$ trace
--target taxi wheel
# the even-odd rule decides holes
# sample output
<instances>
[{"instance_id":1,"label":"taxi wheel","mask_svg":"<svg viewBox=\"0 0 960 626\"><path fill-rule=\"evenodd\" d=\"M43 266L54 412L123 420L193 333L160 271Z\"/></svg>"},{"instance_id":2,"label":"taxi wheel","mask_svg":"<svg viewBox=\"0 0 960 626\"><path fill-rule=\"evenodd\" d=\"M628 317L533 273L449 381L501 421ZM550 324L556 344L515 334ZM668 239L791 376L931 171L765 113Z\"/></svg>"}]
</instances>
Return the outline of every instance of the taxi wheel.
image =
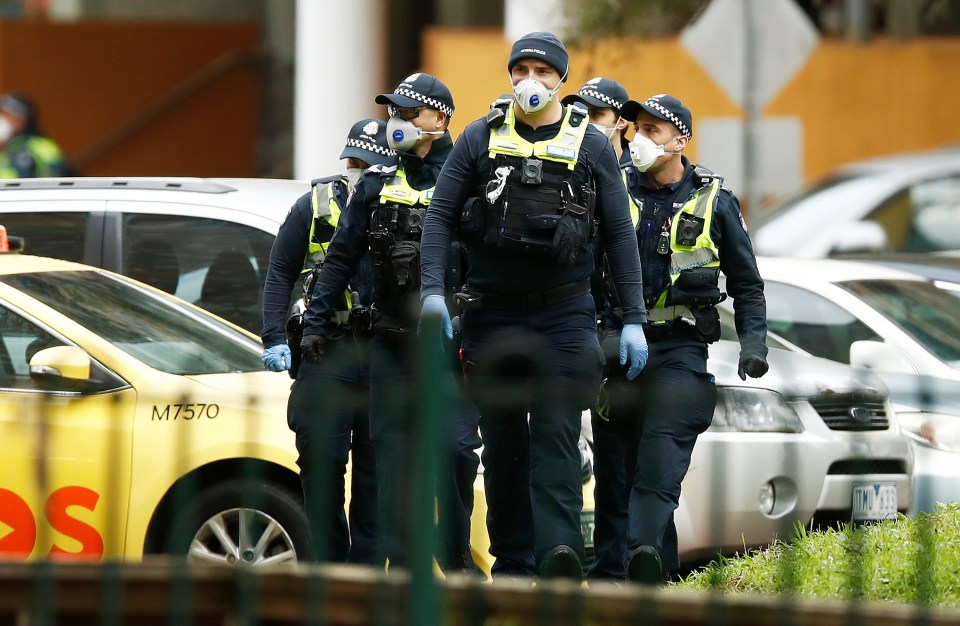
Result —
<instances>
[{"instance_id":1,"label":"taxi wheel","mask_svg":"<svg viewBox=\"0 0 960 626\"><path fill-rule=\"evenodd\" d=\"M210 562L238 566L262 566L276 563L306 560L309 547L309 524L299 499L287 489L279 485L251 480L231 480L205 489L196 495L176 518L167 543L168 553L187 556L189 562Z\"/></svg>"}]
</instances>

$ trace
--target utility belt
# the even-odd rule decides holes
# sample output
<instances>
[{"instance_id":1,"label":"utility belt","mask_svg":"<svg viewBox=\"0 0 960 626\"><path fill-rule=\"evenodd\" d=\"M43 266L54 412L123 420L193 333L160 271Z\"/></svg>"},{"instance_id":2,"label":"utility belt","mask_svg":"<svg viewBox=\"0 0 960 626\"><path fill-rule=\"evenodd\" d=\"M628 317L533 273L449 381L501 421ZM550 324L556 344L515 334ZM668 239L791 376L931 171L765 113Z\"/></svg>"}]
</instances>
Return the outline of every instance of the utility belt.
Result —
<instances>
[{"instance_id":1,"label":"utility belt","mask_svg":"<svg viewBox=\"0 0 960 626\"><path fill-rule=\"evenodd\" d=\"M648 310L647 315L648 321L643 326L645 335L648 341L657 341L679 336L684 336L708 343L714 343L720 339L721 331L719 313L715 306L691 307L678 305L666 307L658 307Z\"/></svg>"},{"instance_id":2,"label":"utility belt","mask_svg":"<svg viewBox=\"0 0 960 626\"><path fill-rule=\"evenodd\" d=\"M481 309L526 311L534 310L590 293L590 283L588 279L574 283L571 283L540 292L517 294L505 294L481 293L467 288L454 295L454 302L465 311Z\"/></svg>"}]
</instances>

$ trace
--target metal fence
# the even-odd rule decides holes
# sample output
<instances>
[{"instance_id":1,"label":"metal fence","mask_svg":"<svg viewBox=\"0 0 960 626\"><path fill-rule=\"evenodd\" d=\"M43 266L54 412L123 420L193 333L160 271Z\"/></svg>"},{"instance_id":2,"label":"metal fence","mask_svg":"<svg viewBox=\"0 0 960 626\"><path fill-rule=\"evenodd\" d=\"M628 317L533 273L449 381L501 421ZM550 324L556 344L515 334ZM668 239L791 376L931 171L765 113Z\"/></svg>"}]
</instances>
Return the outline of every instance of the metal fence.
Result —
<instances>
[{"instance_id":1,"label":"metal fence","mask_svg":"<svg viewBox=\"0 0 960 626\"><path fill-rule=\"evenodd\" d=\"M408 488L412 550L409 566L389 573L375 567L306 563L303 554L308 539L291 435L280 412L265 418L259 402L274 402L268 411L283 411L284 403L261 393L248 395L247 406L232 405L228 393L214 392L201 398L180 396L177 387L135 391L128 383L100 393L35 390L1 406L0 558L0 624L43 626L58 624L476 624L960 624L960 611L929 606L932 570L920 555L914 563L918 605L819 601L797 597L792 575L796 563L786 551L779 562L783 596L735 595L592 582L584 585L560 581L487 581L473 576L441 576L433 559L438 544L432 491L446 461L440 450L446 406L435 388L447 363L429 345L440 329L426 328L418 345L416 459ZM808 471L801 447L804 438L844 435L835 446L849 465L832 465L826 479L841 483L851 471L883 484L907 469L888 456L870 460L862 451L876 433L867 428L853 430L848 420L828 426L835 404L792 398L792 409L818 426L793 433L784 428L757 436L757 445L774 436L797 435L798 444L779 444L776 492ZM711 479L691 507L719 507L731 492L730 469L758 459L743 459L719 446L701 458ZM729 537L741 531L735 514L718 517L704 533L705 544L729 549ZM746 430L730 404L712 431L721 444ZM832 395L860 406L867 402L856 383L873 386L873 378L861 371ZM854 599L870 575L864 560L855 560L842 581ZM768 516L773 534L788 540L795 527L780 519L775 496ZM935 531L912 538L930 552L940 548ZM785 371L783 375L799 386L805 372ZM849 464L856 461L878 463L866 470ZM890 411L889 400L880 400L880 411ZM796 508L805 497L793 493Z\"/></svg>"}]
</instances>

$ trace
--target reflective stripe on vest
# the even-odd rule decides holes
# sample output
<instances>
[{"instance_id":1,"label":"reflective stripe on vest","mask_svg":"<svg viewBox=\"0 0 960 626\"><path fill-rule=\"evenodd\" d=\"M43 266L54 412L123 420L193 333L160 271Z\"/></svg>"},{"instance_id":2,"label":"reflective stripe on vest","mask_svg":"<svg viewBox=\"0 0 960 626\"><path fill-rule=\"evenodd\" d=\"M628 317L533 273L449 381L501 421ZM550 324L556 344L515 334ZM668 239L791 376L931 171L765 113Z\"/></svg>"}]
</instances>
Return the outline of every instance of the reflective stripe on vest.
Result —
<instances>
[{"instance_id":1,"label":"reflective stripe on vest","mask_svg":"<svg viewBox=\"0 0 960 626\"><path fill-rule=\"evenodd\" d=\"M628 171L624 168L621 172L621 176L627 191L628 200L632 223L635 230L638 226L640 221L640 208L633 195L629 192Z\"/></svg>"},{"instance_id":2,"label":"reflective stripe on vest","mask_svg":"<svg viewBox=\"0 0 960 626\"><path fill-rule=\"evenodd\" d=\"M380 193L380 205L395 203L410 206L428 206L432 198L434 187L423 190L417 190L412 188L407 181L404 170L398 166L392 178L383 186Z\"/></svg>"},{"instance_id":3,"label":"reflective stripe on vest","mask_svg":"<svg viewBox=\"0 0 960 626\"><path fill-rule=\"evenodd\" d=\"M323 220L335 228L338 223L341 211L336 199L334 186L335 180L325 184L313 186L311 198L312 216L308 238L308 248L302 272L308 272L323 261L325 257L328 240L317 242L315 235L316 224L318 219Z\"/></svg>"},{"instance_id":4,"label":"reflective stripe on vest","mask_svg":"<svg viewBox=\"0 0 960 626\"><path fill-rule=\"evenodd\" d=\"M515 130L514 102L510 103L503 123L497 128L491 129L488 147L490 159L500 154L522 158L532 156L542 159L567 164L568 170L575 170L579 152L588 124L583 109L575 111L573 106L567 107L558 133L552 138L532 143L521 137ZM576 128L570 124L570 119L575 114L584 114L584 118Z\"/></svg>"},{"instance_id":5,"label":"reflective stripe on vest","mask_svg":"<svg viewBox=\"0 0 960 626\"><path fill-rule=\"evenodd\" d=\"M669 289L677 280L682 270L700 267L714 267L719 265L719 257L717 248L711 237L711 224L721 183L720 179L714 178L708 186L702 187L693 193L680 210L675 213L671 221L670 242L671 251L670 272L670 284L660 294L653 310L648 311L648 320L655 323L669 321L681 316L689 310L686 306L664 307ZM686 213L704 220L704 225L693 246L684 246L677 244L677 230L679 222L677 218L681 213Z\"/></svg>"}]
</instances>

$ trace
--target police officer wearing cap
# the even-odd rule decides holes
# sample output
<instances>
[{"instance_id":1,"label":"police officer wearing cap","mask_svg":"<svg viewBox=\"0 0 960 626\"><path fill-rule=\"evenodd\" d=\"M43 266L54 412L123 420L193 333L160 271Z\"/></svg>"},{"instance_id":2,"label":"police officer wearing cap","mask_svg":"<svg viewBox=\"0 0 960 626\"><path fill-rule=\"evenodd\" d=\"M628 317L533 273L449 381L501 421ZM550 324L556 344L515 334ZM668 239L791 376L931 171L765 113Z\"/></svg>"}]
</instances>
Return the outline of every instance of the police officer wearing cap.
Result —
<instances>
[{"instance_id":1,"label":"police officer wearing cap","mask_svg":"<svg viewBox=\"0 0 960 626\"><path fill-rule=\"evenodd\" d=\"M596 302L601 342L607 356L604 371L604 382L601 405L591 407L591 421L593 440L593 471L595 479L594 502L594 558L589 568L588 579L624 579L623 557L625 550L629 485L632 468L627 467L627 456L623 447L625 439L624 420L611 419L608 399L612 385L608 380L610 371L618 371L618 347L621 323L613 305L606 294L607 288L602 246L595 239L596 269L592 277L592 290ZM564 105L579 102L587 106L591 123L609 138L622 168L631 163L625 135L629 123L622 115L622 110L629 97L626 89L616 81L603 77L596 77L587 81L576 94L567 95L563 100ZM635 204L630 203L631 219L635 227L639 217ZM625 184L625 169L620 169Z\"/></svg>"},{"instance_id":2,"label":"police officer wearing cap","mask_svg":"<svg viewBox=\"0 0 960 626\"><path fill-rule=\"evenodd\" d=\"M507 67L514 98L466 127L440 174L425 225L422 250L422 317L440 316L451 334L443 294L447 285L447 248L457 231L467 246L469 270L465 287L456 299L466 308L461 317L468 390L480 408L487 518L495 576L516 575L581 578L584 548L580 524L582 492L578 439L581 412L593 404L600 382L602 359L589 283L595 264L589 245L595 222L608 252L613 275L622 297L625 321L621 362L629 362L631 378L641 370L646 359L639 260L625 192L608 138L590 125L586 108L562 105L556 95L567 75L568 55L563 43L552 33L534 31L513 44Z\"/></svg>"},{"instance_id":3,"label":"police officer wearing cap","mask_svg":"<svg viewBox=\"0 0 960 626\"><path fill-rule=\"evenodd\" d=\"M740 343L739 376L759 378L768 370L765 341L767 329L763 284L737 198L722 183L722 178L703 167L691 163L682 153L692 136L692 117L688 108L672 95L658 94L640 102L630 100L623 106L623 116L634 123L635 135L628 147L632 165L627 168L627 189L640 214L637 237L643 272L643 294L648 317L643 326L650 349L648 365L635 381L623 384L631 392L611 399L610 409L632 434L625 437L627 464L635 464L629 500L624 566L626 579L647 584L658 584L679 567L675 512L696 439L711 423L717 397L714 378L706 369L708 345L720 338L719 316L715 305L728 296L719 289L719 272L726 274L726 290L734 302L735 321Z\"/></svg>"},{"instance_id":4,"label":"police officer wearing cap","mask_svg":"<svg viewBox=\"0 0 960 626\"><path fill-rule=\"evenodd\" d=\"M377 459L380 511L385 541L384 552L392 567L406 565L410 535L408 507L409 470L413 462L411 435L415 410L412 335L417 323L416 306L419 293L420 238L425 210L430 205L437 176L453 145L447 128L455 107L449 90L439 79L427 73L414 73L402 81L393 92L377 96L376 103L388 105L387 140L398 153L397 165L370 167L359 180L329 248L304 319L302 358L308 364L324 361L329 339L326 322L362 258L369 252L373 261L373 273L376 296L371 309L371 428ZM450 417L451 428L472 423L475 443L457 449L463 453L451 471L469 478L469 495L458 490L458 502L441 501L438 512L445 553L438 556L442 566L461 570L473 565L469 557L469 513L462 509L468 505L472 511L472 486L479 460L474 450L478 445L475 412L457 404L457 414ZM447 496L452 479L447 474L439 487L439 495ZM450 394L456 383L451 375L444 388ZM469 436L469 425L464 435L450 433L459 443ZM462 529L454 542L452 528ZM463 514L468 519L463 530Z\"/></svg>"},{"instance_id":5,"label":"police officer wearing cap","mask_svg":"<svg viewBox=\"0 0 960 626\"><path fill-rule=\"evenodd\" d=\"M36 104L29 95L17 93L11 93L0 97L0 178L21 178L65 176L68 172L61 151L54 141L44 136L39 127Z\"/></svg>"},{"instance_id":6,"label":"police officer wearing cap","mask_svg":"<svg viewBox=\"0 0 960 626\"><path fill-rule=\"evenodd\" d=\"M340 157L346 163L346 173L312 180L311 190L299 198L291 208L279 230L270 254L263 294L262 362L272 371L288 371L295 380L288 402L288 424L295 433L301 482L313 539L314 559L371 564L376 562L377 496L376 463L369 432L369 420L365 398L368 385L366 367L357 340L349 330L346 299L338 303L339 312L331 322L331 333L337 337L338 356L322 364L300 364L299 352L302 299L298 299L296 313L288 320L291 298L295 286L320 266L351 189L365 169L374 165L393 165L397 157L386 141L386 122L378 119L363 119L352 125ZM352 305L372 302L370 269L361 267L350 283ZM346 465L351 452L353 459L350 492L349 522L344 510Z\"/></svg>"}]
</instances>

